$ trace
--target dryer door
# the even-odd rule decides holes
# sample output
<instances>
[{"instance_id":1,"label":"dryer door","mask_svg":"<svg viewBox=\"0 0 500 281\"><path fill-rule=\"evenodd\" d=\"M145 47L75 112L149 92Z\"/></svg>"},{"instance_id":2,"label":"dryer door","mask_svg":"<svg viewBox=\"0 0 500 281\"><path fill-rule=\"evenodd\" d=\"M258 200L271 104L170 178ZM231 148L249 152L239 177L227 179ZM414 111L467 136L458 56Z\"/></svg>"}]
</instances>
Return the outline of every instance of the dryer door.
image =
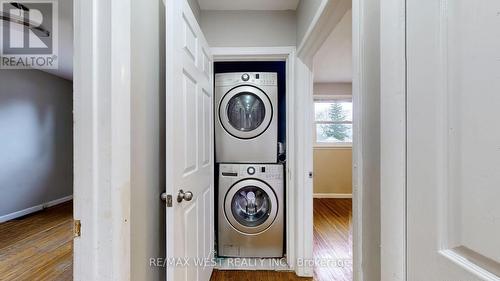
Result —
<instances>
[{"instance_id":1,"label":"dryer door","mask_svg":"<svg viewBox=\"0 0 500 281\"><path fill-rule=\"evenodd\" d=\"M224 95L219 106L219 118L222 125L227 132L236 138L245 139L252 139L262 134L269 126L273 117L273 111L271 102L268 96L259 88L251 86L239 86L234 88Z\"/></svg>"},{"instance_id":2,"label":"dryer door","mask_svg":"<svg viewBox=\"0 0 500 281\"><path fill-rule=\"evenodd\" d=\"M269 228L276 218L279 206L276 195L270 186L260 180L250 179L246 179L238 182L231 187L226 195L224 205L225 216L233 227L237 230L247 234L257 234L262 232Z\"/></svg>"}]
</instances>

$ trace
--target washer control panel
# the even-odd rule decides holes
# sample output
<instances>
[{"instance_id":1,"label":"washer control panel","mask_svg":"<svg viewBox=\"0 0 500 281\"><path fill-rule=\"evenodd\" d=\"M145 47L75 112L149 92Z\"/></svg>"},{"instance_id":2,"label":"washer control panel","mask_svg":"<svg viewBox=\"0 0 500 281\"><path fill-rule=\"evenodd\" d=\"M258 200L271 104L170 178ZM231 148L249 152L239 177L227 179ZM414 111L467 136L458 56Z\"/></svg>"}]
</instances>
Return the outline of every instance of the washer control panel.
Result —
<instances>
[{"instance_id":1,"label":"washer control panel","mask_svg":"<svg viewBox=\"0 0 500 281\"><path fill-rule=\"evenodd\" d=\"M277 72L239 72L237 73L219 73L215 75L215 87L224 86L230 86L245 83L258 85L265 86L277 86Z\"/></svg>"}]
</instances>

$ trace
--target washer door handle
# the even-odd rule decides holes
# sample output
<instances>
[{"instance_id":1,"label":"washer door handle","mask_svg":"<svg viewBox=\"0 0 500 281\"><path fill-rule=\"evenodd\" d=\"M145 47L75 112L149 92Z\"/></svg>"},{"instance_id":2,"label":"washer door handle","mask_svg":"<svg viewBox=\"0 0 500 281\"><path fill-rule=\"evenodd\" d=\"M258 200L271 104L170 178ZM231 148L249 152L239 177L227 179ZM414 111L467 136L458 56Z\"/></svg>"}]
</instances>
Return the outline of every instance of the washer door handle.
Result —
<instances>
[{"instance_id":1,"label":"washer door handle","mask_svg":"<svg viewBox=\"0 0 500 281\"><path fill-rule=\"evenodd\" d=\"M193 197L193 193L189 191L184 192L181 188L178 193L177 200L178 203L182 202L183 200L187 201L191 201Z\"/></svg>"}]
</instances>

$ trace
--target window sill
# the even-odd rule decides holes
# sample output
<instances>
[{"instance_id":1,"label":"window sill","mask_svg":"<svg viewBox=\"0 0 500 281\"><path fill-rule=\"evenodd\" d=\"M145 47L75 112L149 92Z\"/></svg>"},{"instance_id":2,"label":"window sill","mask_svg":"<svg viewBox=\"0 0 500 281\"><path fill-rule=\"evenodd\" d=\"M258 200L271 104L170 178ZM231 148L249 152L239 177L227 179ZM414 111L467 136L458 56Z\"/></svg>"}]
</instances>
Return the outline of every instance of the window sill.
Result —
<instances>
[{"instance_id":1,"label":"window sill","mask_svg":"<svg viewBox=\"0 0 500 281\"><path fill-rule=\"evenodd\" d=\"M352 149L352 143L330 144L332 143L315 143L313 147L315 149Z\"/></svg>"}]
</instances>

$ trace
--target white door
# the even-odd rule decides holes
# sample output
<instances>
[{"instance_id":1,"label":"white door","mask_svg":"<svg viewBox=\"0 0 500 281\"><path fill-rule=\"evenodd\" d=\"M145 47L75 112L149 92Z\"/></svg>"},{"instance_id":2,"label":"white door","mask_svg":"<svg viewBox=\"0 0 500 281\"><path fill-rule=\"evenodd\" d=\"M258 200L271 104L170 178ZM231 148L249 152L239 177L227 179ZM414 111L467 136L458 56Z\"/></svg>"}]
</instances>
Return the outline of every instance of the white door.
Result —
<instances>
[{"instance_id":1,"label":"white door","mask_svg":"<svg viewBox=\"0 0 500 281\"><path fill-rule=\"evenodd\" d=\"M500 72L500 0L473 1L469 0L407 0L407 7L407 207L407 268L408 280L448 280L453 281L500 280Z\"/></svg>"},{"instance_id":2,"label":"white door","mask_svg":"<svg viewBox=\"0 0 500 281\"><path fill-rule=\"evenodd\" d=\"M165 4L166 8L166 175L167 180L166 193L172 195L172 207L167 207L167 264L167 281L206 281L210 279L213 266L210 261L213 256L214 238L213 150L213 108L212 61L209 47L195 18L186 0L166 0ZM179 203L177 198L181 189L185 192L184 198ZM173 259L177 259L177 264L172 264ZM188 198L191 192L193 198ZM186 262L180 263L184 258Z\"/></svg>"}]
</instances>

